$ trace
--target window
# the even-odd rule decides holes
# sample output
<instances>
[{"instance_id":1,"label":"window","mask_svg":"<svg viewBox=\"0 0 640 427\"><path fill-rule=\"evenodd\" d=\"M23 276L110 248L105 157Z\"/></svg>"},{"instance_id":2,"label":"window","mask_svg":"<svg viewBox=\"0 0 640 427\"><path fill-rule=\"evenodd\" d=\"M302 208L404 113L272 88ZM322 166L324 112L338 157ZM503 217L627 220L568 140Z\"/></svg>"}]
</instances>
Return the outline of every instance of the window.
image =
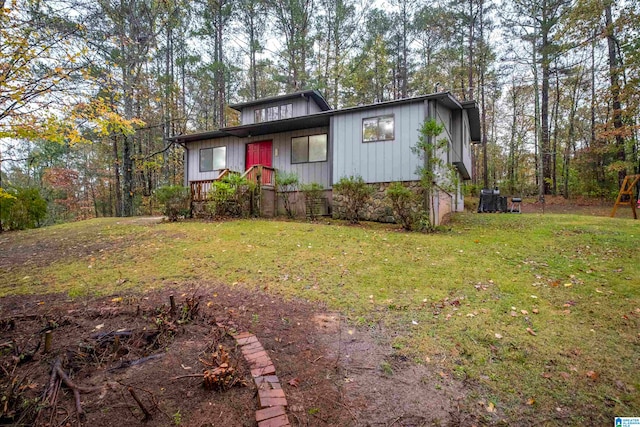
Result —
<instances>
[{"instance_id":1,"label":"window","mask_svg":"<svg viewBox=\"0 0 640 427\"><path fill-rule=\"evenodd\" d=\"M327 134L321 134L319 135L305 136L292 138L292 145L291 164L327 161Z\"/></svg>"},{"instance_id":2,"label":"window","mask_svg":"<svg viewBox=\"0 0 640 427\"><path fill-rule=\"evenodd\" d=\"M290 104L281 105L280 108L280 119L292 118L293 116L293 104L289 103Z\"/></svg>"},{"instance_id":3,"label":"window","mask_svg":"<svg viewBox=\"0 0 640 427\"><path fill-rule=\"evenodd\" d=\"M267 120L269 121L278 120L280 115L279 114L279 108L280 107L277 106L273 107L269 107L265 110L267 110Z\"/></svg>"},{"instance_id":4,"label":"window","mask_svg":"<svg viewBox=\"0 0 640 427\"><path fill-rule=\"evenodd\" d=\"M256 109L254 111L254 123L261 123L267 121L272 121L289 118L293 117L293 103L283 105L264 108Z\"/></svg>"},{"instance_id":5,"label":"window","mask_svg":"<svg viewBox=\"0 0 640 427\"><path fill-rule=\"evenodd\" d=\"M222 147L206 148L200 150L200 172L205 172L209 171L225 169L226 165L226 147Z\"/></svg>"},{"instance_id":6,"label":"window","mask_svg":"<svg viewBox=\"0 0 640 427\"><path fill-rule=\"evenodd\" d=\"M369 142L390 140L394 139L394 115L385 115L376 117L363 119L363 142Z\"/></svg>"}]
</instances>

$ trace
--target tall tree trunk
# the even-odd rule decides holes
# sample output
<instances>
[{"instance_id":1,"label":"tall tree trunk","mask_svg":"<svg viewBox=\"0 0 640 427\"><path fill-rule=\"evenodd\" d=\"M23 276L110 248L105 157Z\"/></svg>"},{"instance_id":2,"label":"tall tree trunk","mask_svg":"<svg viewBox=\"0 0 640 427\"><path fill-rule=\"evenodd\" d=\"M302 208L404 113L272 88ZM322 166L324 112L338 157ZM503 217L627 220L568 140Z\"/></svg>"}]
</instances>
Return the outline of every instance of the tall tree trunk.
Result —
<instances>
[{"instance_id":1,"label":"tall tree trunk","mask_svg":"<svg viewBox=\"0 0 640 427\"><path fill-rule=\"evenodd\" d=\"M591 46L591 92L590 125L590 146L594 146L596 137L596 82L595 55L597 30L594 30L593 39Z\"/></svg>"},{"instance_id":2,"label":"tall tree trunk","mask_svg":"<svg viewBox=\"0 0 640 427\"><path fill-rule=\"evenodd\" d=\"M485 78L486 64L483 56L480 66L480 71L481 109L482 138L483 154L484 187L489 189L487 148L488 140L487 133L485 91ZM470 60L469 69L469 95L472 100L474 95L473 78L473 50L472 43L470 42L469 51ZM484 45L484 42L484 20L482 15L483 13L483 0L480 0L480 39ZM473 39L473 18L470 26L471 30L470 35L470 41ZM473 9L473 0L470 0L470 13ZM487 48L483 45L483 49Z\"/></svg>"},{"instance_id":3,"label":"tall tree trunk","mask_svg":"<svg viewBox=\"0 0 640 427\"><path fill-rule=\"evenodd\" d=\"M222 2L219 2L220 8L218 18L218 24L216 34L216 48L217 50L216 55L218 60L218 64L216 70L216 75L218 95L218 123L221 128L225 126L225 99L226 101L225 91L226 87L225 82L225 75L223 49L223 33L224 19L222 16Z\"/></svg>"},{"instance_id":4,"label":"tall tree trunk","mask_svg":"<svg viewBox=\"0 0 640 427\"><path fill-rule=\"evenodd\" d=\"M166 28L166 47L165 56L164 103L163 102L164 111L163 142L164 150L162 154L163 159L162 174L163 182L168 184L169 178L169 172L167 147L169 143L171 120L171 95L173 82L171 70L172 64L171 58L172 40L172 35L171 24L168 24Z\"/></svg>"},{"instance_id":5,"label":"tall tree trunk","mask_svg":"<svg viewBox=\"0 0 640 427\"><path fill-rule=\"evenodd\" d=\"M556 78L556 82L555 93L553 108L553 114L552 112L554 126L553 129L553 141L551 158L551 162L552 194L557 195L557 155L558 133L558 119L560 99L560 87L558 67L556 66L555 74Z\"/></svg>"},{"instance_id":6,"label":"tall tree trunk","mask_svg":"<svg viewBox=\"0 0 640 427\"><path fill-rule=\"evenodd\" d=\"M540 146L543 190L543 194L550 194L551 185L551 162L549 122L549 98L550 76L550 62L549 53L551 42L549 39L549 32L546 23L548 22L547 7L543 5L542 12L542 17L541 38L542 42L541 49L541 67L542 75L541 98L541 135Z\"/></svg>"},{"instance_id":7,"label":"tall tree trunk","mask_svg":"<svg viewBox=\"0 0 640 427\"><path fill-rule=\"evenodd\" d=\"M606 33L608 49L610 89L612 99L613 117L613 122L615 131L616 149L616 156L618 161L623 162L626 160L625 143L622 133L622 110L620 98L620 64L616 49L616 43L612 18L611 3L607 3L605 10ZM626 169L621 168L618 173L618 184L621 185L623 180L626 175Z\"/></svg>"},{"instance_id":8,"label":"tall tree trunk","mask_svg":"<svg viewBox=\"0 0 640 427\"><path fill-rule=\"evenodd\" d=\"M474 37L475 39L474 33L475 21L473 7L474 0L469 0L469 11L468 34L468 59L469 63L468 68L468 99L474 99L474 86L473 71L475 66L474 61ZM486 157L486 151L485 153L485 159ZM486 169L485 174L486 176Z\"/></svg>"},{"instance_id":9,"label":"tall tree trunk","mask_svg":"<svg viewBox=\"0 0 640 427\"><path fill-rule=\"evenodd\" d=\"M122 217L122 197L121 186L120 171L121 165L119 160L119 156L118 139L117 135L113 135L113 142L112 146L113 150L114 168L114 176L115 198L115 217Z\"/></svg>"},{"instance_id":10,"label":"tall tree trunk","mask_svg":"<svg viewBox=\"0 0 640 427\"><path fill-rule=\"evenodd\" d=\"M250 78L251 96L253 100L258 99L257 82L257 63L256 59L257 55L257 43L255 23L255 18L253 14L249 18L249 39L250 47L249 45L250 53L250 69L251 67Z\"/></svg>"},{"instance_id":11,"label":"tall tree trunk","mask_svg":"<svg viewBox=\"0 0 640 427\"><path fill-rule=\"evenodd\" d=\"M403 0L402 3L402 22L402 60L400 73L399 73L402 79L401 86L401 98L408 98L408 86L407 82L408 78L408 45L407 41L408 33L408 22L409 18L407 10L407 0Z\"/></svg>"}]
</instances>

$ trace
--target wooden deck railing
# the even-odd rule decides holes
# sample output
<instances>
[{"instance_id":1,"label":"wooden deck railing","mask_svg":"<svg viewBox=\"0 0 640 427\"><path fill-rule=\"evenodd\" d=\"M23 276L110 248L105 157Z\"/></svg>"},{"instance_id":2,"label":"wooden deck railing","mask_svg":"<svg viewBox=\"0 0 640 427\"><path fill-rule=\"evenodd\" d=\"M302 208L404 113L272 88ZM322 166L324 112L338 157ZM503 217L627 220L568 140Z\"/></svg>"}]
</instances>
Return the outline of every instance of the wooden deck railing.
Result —
<instances>
[{"instance_id":1,"label":"wooden deck railing","mask_svg":"<svg viewBox=\"0 0 640 427\"><path fill-rule=\"evenodd\" d=\"M207 196L211 188L212 184L216 181L220 180L230 173L233 173L228 169L223 169L215 179L195 181L190 181L191 197L192 201L198 202L207 200Z\"/></svg>"},{"instance_id":2,"label":"wooden deck railing","mask_svg":"<svg viewBox=\"0 0 640 427\"><path fill-rule=\"evenodd\" d=\"M217 178L208 180L190 181L191 197L193 202L199 202L206 201L209 193L214 182L222 179L229 174L238 173L224 168L220 173ZM262 186L275 186L275 169L270 167L259 165L254 165L242 174L248 181L257 183L259 179Z\"/></svg>"},{"instance_id":3,"label":"wooden deck railing","mask_svg":"<svg viewBox=\"0 0 640 427\"><path fill-rule=\"evenodd\" d=\"M242 176L247 178L247 180L251 182L258 183L258 179L262 186L275 186L275 169L271 167L260 165L254 165L246 171Z\"/></svg>"}]
</instances>

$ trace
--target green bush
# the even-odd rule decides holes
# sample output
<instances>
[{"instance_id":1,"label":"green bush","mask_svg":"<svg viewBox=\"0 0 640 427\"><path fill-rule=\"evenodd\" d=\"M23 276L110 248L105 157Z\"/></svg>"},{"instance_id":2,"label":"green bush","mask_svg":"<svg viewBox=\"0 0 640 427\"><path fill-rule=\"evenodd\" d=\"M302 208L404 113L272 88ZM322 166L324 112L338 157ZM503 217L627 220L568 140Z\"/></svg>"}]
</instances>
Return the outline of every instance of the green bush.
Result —
<instances>
[{"instance_id":1,"label":"green bush","mask_svg":"<svg viewBox=\"0 0 640 427\"><path fill-rule=\"evenodd\" d=\"M298 175L294 172L284 172L277 172L275 181L276 187L282 198L284 207L288 217L292 218L296 215L293 208L295 193L299 187L299 180Z\"/></svg>"},{"instance_id":2,"label":"green bush","mask_svg":"<svg viewBox=\"0 0 640 427\"><path fill-rule=\"evenodd\" d=\"M420 212L417 208L419 205L416 195L408 188L403 185L399 182L393 182L388 188L386 193L392 208L394 217L397 222L401 224L404 229L410 231L415 229L419 221Z\"/></svg>"},{"instance_id":3,"label":"green bush","mask_svg":"<svg viewBox=\"0 0 640 427\"><path fill-rule=\"evenodd\" d=\"M170 221L177 221L180 215L186 216L189 212L189 208L188 204L190 195L188 188L180 186L164 186L156 189L155 192L158 202L164 206L163 213L168 217Z\"/></svg>"},{"instance_id":4,"label":"green bush","mask_svg":"<svg viewBox=\"0 0 640 427\"><path fill-rule=\"evenodd\" d=\"M352 223L358 223L360 212L369 199L373 191L373 188L367 185L361 176L351 176L349 177L342 177L333 187L334 191L343 198L345 218Z\"/></svg>"},{"instance_id":5,"label":"green bush","mask_svg":"<svg viewBox=\"0 0 640 427\"><path fill-rule=\"evenodd\" d=\"M318 207L323 196L324 189L322 185L314 182L315 183L305 184L301 186L301 190L304 195L306 212L307 212L307 216L310 220L315 221L319 215L318 212Z\"/></svg>"},{"instance_id":6,"label":"green bush","mask_svg":"<svg viewBox=\"0 0 640 427\"><path fill-rule=\"evenodd\" d=\"M257 188L255 184L238 174L229 174L222 179L213 183L208 197L209 201L206 209L215 217L222 217L226 216L239 217L244 217L249 215L256 210L254 203L257 199L254 193Z\"/></svg>"},{"instance_id":7,"label":"green bush","mask_svg":"<svg viewBox=\"0 0 640 427\"><path fill-rule=\"evenodd\" d=\"M47 215L47 202L41 195L39 190L35 188L21 188L19 187L6 190L0 188L0 221L2 225L0 229L19 230L38 227Z\"/></svg>"}]
</instances>

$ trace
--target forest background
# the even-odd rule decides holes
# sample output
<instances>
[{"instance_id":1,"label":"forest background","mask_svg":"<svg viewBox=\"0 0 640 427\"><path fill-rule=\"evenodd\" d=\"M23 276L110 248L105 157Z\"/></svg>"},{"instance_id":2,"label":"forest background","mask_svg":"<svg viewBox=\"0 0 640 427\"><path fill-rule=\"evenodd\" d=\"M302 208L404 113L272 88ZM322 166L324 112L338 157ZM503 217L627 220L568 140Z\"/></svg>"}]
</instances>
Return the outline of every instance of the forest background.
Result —
<instances>
[{"instance_id":1,"label":"forest background","mask_svg":"<svg viewBox=\"0 0 640 427\"><path fill-rule=\"evenodd\" d=\"M154 212L154 190L163 185L182 184L183 148L170 142L172 136L238 124L238 117L228 104L306 89L318 89L334 109L450 90L460 100L477 99L481 113L482 141L474 147L474 177L465 190L472 194L484 187L499 186L504 194L613 198L626 174L639 173L638 128L640 101L640 1L587 0L440 0L433 2L405 0L93 0L0 0L0 230L99 216L129 216ZM22 223L8 216L22 215Z\"/></svg>"}]
</instances>

